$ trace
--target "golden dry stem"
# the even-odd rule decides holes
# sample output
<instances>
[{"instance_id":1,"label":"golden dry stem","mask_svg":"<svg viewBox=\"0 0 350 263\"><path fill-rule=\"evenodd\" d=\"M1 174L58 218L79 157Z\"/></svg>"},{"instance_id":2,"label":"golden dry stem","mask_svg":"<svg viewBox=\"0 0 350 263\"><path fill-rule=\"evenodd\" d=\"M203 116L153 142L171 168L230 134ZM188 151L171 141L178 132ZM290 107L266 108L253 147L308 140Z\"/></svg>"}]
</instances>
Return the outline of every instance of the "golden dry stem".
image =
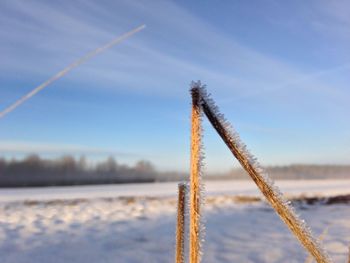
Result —
<instances>
[{"instance_id":1,"label":"golden dry stem","mask_svg":"<svg viewBox=\"0 0 350 263\"><path fill-rule=\"evenodd\" d=\"M202 109L212 125L218 133L232 153L251 177L260 190L277 213L289 228L293 234L297 237L302 244L313 256L318 263L326 263L330 262L327 255L318 247L318 245L314 239L304 231L303 223L299 220L289 206L287 206L278 193L276 193L269 183L267 183L265 179L254 167L243 152L241 152L239 146L228 130L224 127L219 118L211 109L207 102L202 98L200 98Z\"/></svg>"},{"instance_id":2,"label":"golden dry stem","mask_svg":"<svg viewBox=\"0 0 350 263\"><path fill-rule=\"evenodd\" d=\"M350 263L350 248L349 246L348 256L347 263Z\"/></svg>"},{"instance_id":3,"label":"golden dry stem","mask_svg":"<svg viewBox=\"0 0 350 263\"><path fill-rule=\"evenodd\" d=\"M322 241L324 239L328 232L328 230L330 226L326 227L320 235L319 237L319 241ZM304 263L311 263L313 262L313 258L311 254L309 254Z\"/></svg>"},{"instance_id":4,"label":"golden dry stem","mask_svg":"<svg viewBox=\"0 0 350 263\"><path fill-rule=\"evenodd\" d=\"M192 96L191 131L191 145L190 180L190 236L190 240L189 255L190 263L200 263L200 203L201 199L200 194L200 180L201 158L201 111L199 103L199 93L197 89L191 89Z\"/></svg>"},{"instance_id":5,"label":"golden dry stem","mask_svg":"<svg viewBox=\"0 0 350 263\"><path fill-rule=\"evenodd\" d=\"M184 251L185 229L185 214L186 192L186 184L181 182L178 186L178 196L177 217L176 238L176 263L184 263Z\"/></svg>"}]
</instances>

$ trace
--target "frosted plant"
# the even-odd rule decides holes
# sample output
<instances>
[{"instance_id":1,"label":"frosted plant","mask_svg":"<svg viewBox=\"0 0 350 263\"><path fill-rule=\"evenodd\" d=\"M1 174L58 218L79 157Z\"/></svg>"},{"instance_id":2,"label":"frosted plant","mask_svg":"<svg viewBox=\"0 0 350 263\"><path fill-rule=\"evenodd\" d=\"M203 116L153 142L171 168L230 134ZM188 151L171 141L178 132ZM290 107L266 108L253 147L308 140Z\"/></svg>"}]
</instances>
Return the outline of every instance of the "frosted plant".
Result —
<instances>
[{"instance_id":1,"label":"frosted plant","mask_svg":"<svg viewBox=\"0 0 350 263\"><path fill-rule=\"evenodd\" d=\"M185 261L185 255L184 251L185 247L185 220L186 212L185 210L186 206L187 188L187 184L185 183L179 183L178 188L178 196L177 217L176 238L176 249L175 262L178 263L184 263Z\"/></svg>"},{"instance_id":2,"label":"frosted plant","mask_svg":"<svg viewBox=\"0 0 350 263\"><path fill-rule=\"evenodd\" d=\"M320 235L318 239L320 241L321 241L325 238L328 233L328 231L330 227L330 225L326 227ZM311 254L309 254L304 263L311 263L313 262L313 258Z\"/></svg>"},{"instance_id":3,"label":"frosted plant","mask_svg":"<svg viewBox=\"0 0 350 263\"><path fill-rule=\"evenodd\" d=\"M190 237L189 239L190 243L189 250L189 263L199 263L201 258L201 245L203 238L204 229L201 223L201 203L203 202L202 193L202 185L201 181L202 171L201 172L203 158L202 147L202 113L200 105L200 97L199 90L194 87L191 91L192 98L191 127L191 141L190 186L190 222L189 233Z\"/></svg>"},{"instance_id":4,"label":"frosted plant","mask_svg":"<svg viewBox=\"0 0 350 263\"><path fill-rule=\"evenodd\" d=\"M252 179L270 204L296 237L315 259L317 262L322 263L331 262L331 261L324 249L312 235L310 230L303 220L300 219L295 212L288 201L286 201L281 193L270 178L261 167L257 160L247 149L245 145L240 139L239 135L225 118L206 91L205 87L199 82L192 82L191 89L192 95L195 99L194 103L196 115L200 116L200 110L202 110L207 117L214 128L218 133L229 149ZM194 161L198 162L198 166L196 163L192 163L191 166L199 167L200 162L198 156ZM197 120L192 120L192 133L193 131L193 127L196 127L193 122ZM192 146L192 151L198 150L196 146ZM194 111L194 107L192 107L192 112ZM191 175L193 178L193 174L191 171ZM200 142L200 139L196 139Z\"/></svg>"}]
</instances>

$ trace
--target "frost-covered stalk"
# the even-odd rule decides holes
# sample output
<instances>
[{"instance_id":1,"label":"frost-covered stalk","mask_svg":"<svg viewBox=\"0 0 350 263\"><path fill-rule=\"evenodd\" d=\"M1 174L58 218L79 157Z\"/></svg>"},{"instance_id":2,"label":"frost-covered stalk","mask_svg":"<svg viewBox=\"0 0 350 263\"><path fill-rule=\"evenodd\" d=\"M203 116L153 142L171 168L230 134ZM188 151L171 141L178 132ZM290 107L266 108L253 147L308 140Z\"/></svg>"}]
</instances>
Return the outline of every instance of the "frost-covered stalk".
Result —
<instances>
[{"instance_id":1,"label":"frost-covered stalk","mask_svg":"<svg viewBox=\"0 0 350 263\"><path fill-rule=\"evenodd\" d=\"M326 227L320 235L318 239L320 241L322 241L325 237L327 234L330 226L329 226L327 227ZM309 254L304 263L312 263L313 261L313 256L310 254Z\"/></svg>"},{"instance_id":2,"label":"frost-covered stalk","mask_svg":"<svg viewBox=\"0 0 350 263\"><path fill-rule=\"evenodd\" d=\"M201 108L199 103L200 97L199 90L195 88L191 88L192 102L191 125L191 140L190 185L190 230L189 228L190 240L189 255L190 263L200 263L200 217L201 191L200 187L201 171L201 141L202 137L201 114Z\"/></svg>"},{"instance_id":3,"label":"frost-covered stalk","mask_svg":"<svg viewBox=\"0 0 350 263\"><path fill-rule=\"evenodd\" d=\"M199 94L199 103L208 119L230 150L250 176L271 205L296 237L297 237L302 244L313 256L318 263L322 263L331 262L323 248L318 244L317 240L313 238L309 229L302 220L300 220L291 207L274 184L267 174L265 174L255 158L250 154L246 147L241 141L238 134L233 129L231 125L226 120L217 107L212 99L208 96L204 87L199 82L192 85L192 94L198 94ZM198 101L198 95L195 97Z\"/></svg>"},{"instance_id":4,"label":"frost-covered stalk","mask_svg":"<svg viewBox=\"0 0 350 263\"><path fill-rule=\"evenodd\" d=\"M178 196L177 217L176 238L176 263L184 263L185 255L184 257L185 225L185 214L186 194L187 190L186 189L187 186L186 183L179 183L178 188Z\"/></svg>"}]
</instances>

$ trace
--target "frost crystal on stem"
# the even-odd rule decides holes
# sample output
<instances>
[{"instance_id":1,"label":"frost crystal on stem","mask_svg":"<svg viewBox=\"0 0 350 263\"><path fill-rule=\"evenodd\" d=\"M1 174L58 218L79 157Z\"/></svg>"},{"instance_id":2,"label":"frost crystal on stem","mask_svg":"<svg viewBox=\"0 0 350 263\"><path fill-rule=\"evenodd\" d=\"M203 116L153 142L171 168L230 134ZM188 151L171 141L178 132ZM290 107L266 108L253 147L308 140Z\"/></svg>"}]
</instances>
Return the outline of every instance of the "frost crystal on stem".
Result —
<instances>
[{"instance_id":1,"label":"frost crystal on stem","mask_svg":"<svg viewBox=\"0 0 350 263\"><path fill-rule=\"evenodd\" d=\"M218 133L229 149L252 179L270 204L296 237L315 259L319 263L327 263L331 261L324 249L312 235L310 230L306 225L297 215L292 207L290 206L274 183L264 171L254 156L248 151L246 146L240 139L239 135L225 118L206 91L205 87L199 82L193 82L191 90L193 94L197 94L198 106L205 114L214 128Z\"/></svg>"},{"instance_id":2,"label":"frost crystal on stem","mask_svg":"<svg viewBox=\"0 0 350 263\"><path fill-rule=\"evenodd\" d=\"M184 247L185 241L185 219L186 215L185 213L187 190L187 184L185 183L179 183L178 188L178 198L177 217L176 238L176 255L175 262L178 263L184 263L185 261Z\"/></svg>"},{"instance_id":3,"label":"frost crystal on stem","mask_svg":"<svg viewBox=\"0 0 350 263\"><path fill-rule=\"evenodd\" d=\"M201 226L201 204L202 200L201 189L201 172L203 155L202 154L202 113L200 105L200 97L199 90L195 88L191 88L192 101L191 124L191 164L190 179L190 227L189 232L190 236L189 241L190 241L189 252L190 263L199 263L201 258L201 241L203 234L201 233L204 229Z\"/></svg>"}]
</instances>

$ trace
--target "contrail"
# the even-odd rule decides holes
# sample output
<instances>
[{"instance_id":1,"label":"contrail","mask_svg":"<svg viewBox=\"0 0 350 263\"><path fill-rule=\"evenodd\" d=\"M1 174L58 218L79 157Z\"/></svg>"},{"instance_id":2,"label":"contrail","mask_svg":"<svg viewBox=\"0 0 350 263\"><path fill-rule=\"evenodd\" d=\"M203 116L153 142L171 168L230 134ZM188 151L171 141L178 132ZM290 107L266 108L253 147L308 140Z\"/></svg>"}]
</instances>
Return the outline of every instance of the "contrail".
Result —
<instances>
[{"instance_id":1,"label":"contrail","mask_svg":"<svg viewBox=\"0 0 350 263\"><path fill-rule=\"evenodd\" d=\"M0 118L2 118L9 113L14 110L19 106L43 89L55 81L59 79L65 75L73 69L100 53L108 49L117 44L130 37L136 33L142 30L147 26L142 25L114 39L110 42L101 47L98 48L88 53L84 56L71 64L37 87L27 94L2 111L0 113Z\"/></svg>"}]
</instances>

